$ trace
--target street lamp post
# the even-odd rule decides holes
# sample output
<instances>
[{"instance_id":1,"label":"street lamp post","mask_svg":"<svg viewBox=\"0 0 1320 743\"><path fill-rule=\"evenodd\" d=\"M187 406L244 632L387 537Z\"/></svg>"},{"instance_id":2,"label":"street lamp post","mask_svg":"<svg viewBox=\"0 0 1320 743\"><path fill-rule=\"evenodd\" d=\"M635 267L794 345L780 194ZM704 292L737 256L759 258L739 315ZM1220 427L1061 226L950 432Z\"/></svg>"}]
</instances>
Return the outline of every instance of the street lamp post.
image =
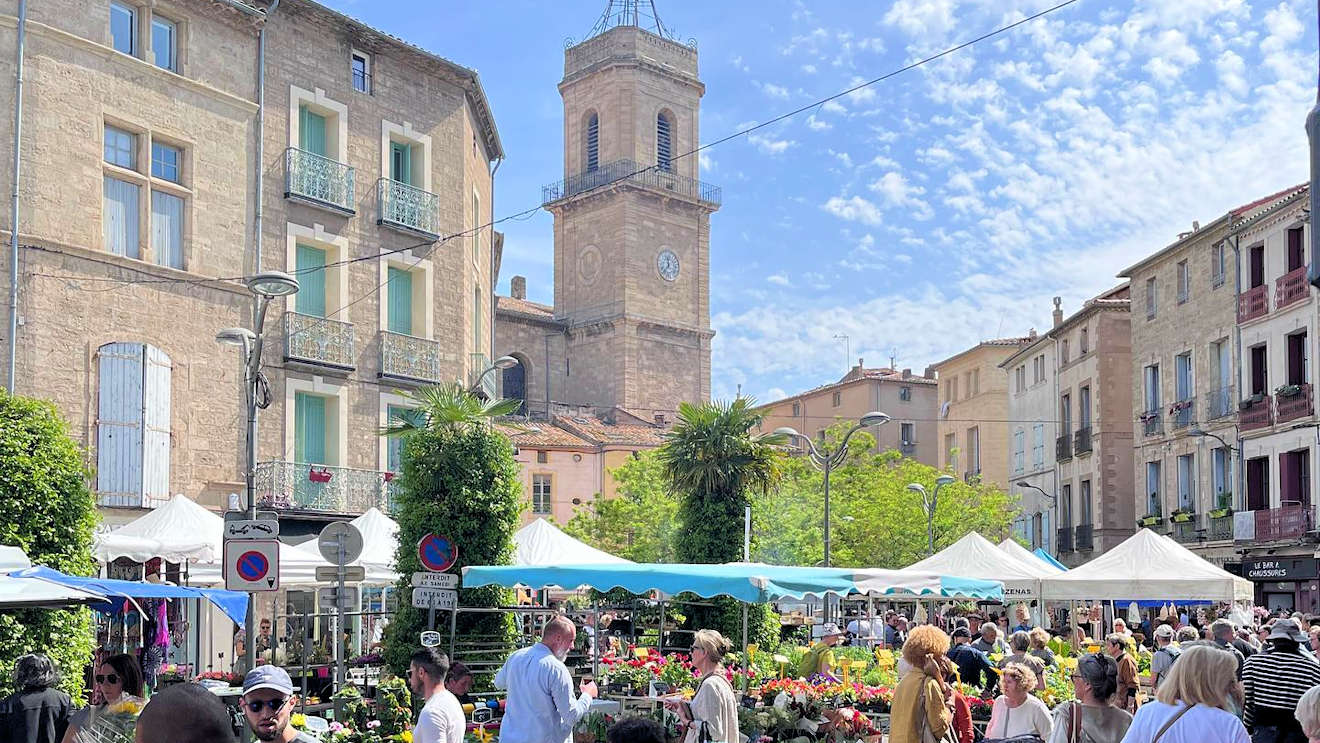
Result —
<instances>
[{"instance_id":1,"label":"street lamp post","mask_svg":"<svg viewBox=\"0 0 1320 743\"><path fill-rule=\"evenodd\" d=\"M1021 480L1016 483L1017 487L1033 489L1041 493L1041 495L1049 501L1051 505L1057 506L1057 498L1049 493L1039 486L1025 480ZM1062 523L1060 515L1056 512L1055 519L1056 522L1055 527L1061 529L1064 527L1058 525ZM1043 544L1050 544L1047 534L1042 536ZM1055 539L1056 546L1055 553L1059 554L1059 548ZM1038 540L1032 539L1033 544ZM1071 520L1071 513L1069 513L1070 518Z\"/></svg>"},{"instance_id":2,"label":"street lamp post","mask_svg":"<svg viewBox=\"0 0 1320 743\"><path fill-rule=\"evenodd\" d=\"M470 392L474 393L478 392L485 377L495 371L509 369L519 365L520 363L518 359L514 357L506 355L498 358L487 368L480 374L469 388Z\"/></svg>"},{"instance_id":3,"label":"street lamp post","mask_svg":"<svg viewBox=\"0 0 1320 743\"><path fill-rule=\"evenodd\" d=\"M954 477L947 475L941 475L936 479L933 493L928 492L924 485L917 483L912 483L907 486L907 490L919 493L922 497L923 505L927 518L928 556L935 554L934 543L933 522L938 502L939 491L945 486L957 481Z\"/></svg>"},{"instance_id":4,"label":"street lamp post","mask_svg":"<svg viewBox=\"0 0 1320 743\"><path fill-rule=\"evenodd\" d=\"M264 335L264 323L270 301L275 298L294 295L300 287L294 276L281 272L265 272L252 277L245 282L255 298L253 317L254 329L240 328L227 328L217 333L216 340L221 343L238 346L242 354L245 400L247 416L245 470L246 507L248 520L256 520L255 476L258 409L268 407L269 397L263 398L264 381L260 369ZM249 671L255 664L255 603L253 594L249 594L245 625L245 645L246 667Z\"/></svg>"},{"instance_id":5,"label":"street lamp post","mask_svg":"<svg viewBox=\"0 0 1320 743\"><path fill-rule=\"evenodd\" d=\"M890 416L882 412L872 411L863 416L844 436L838 447L832 451L826 449L822 446L818 448L812 440L790 427L782 427L775 430L775 434L806 442L805 450L811 463L823 473L824 511L823 537L824 557L824 567L831 567L831 544L830 525L831 511L830 488L830 476L832 469L842 463L847 455L847 443L856 432L870 426L881 426L890 421Z\"/></svg>"}]
</instances>

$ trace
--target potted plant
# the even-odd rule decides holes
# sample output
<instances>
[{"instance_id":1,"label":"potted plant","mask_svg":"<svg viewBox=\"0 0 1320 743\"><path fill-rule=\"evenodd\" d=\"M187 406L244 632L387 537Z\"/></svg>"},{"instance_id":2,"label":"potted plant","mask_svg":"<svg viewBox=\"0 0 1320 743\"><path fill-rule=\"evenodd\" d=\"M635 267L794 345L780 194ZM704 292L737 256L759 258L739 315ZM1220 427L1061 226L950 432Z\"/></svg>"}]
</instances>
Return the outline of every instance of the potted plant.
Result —
<instances>
[{"instance_id":1,"label":"potted plant","mask_svg":"<svg viewBox=\"0 0 1320 743\"><path fill-rule=\"evenodd\" d=\"M1149 512L1138 520L1138 528L1149 527L1159 525L1162 521L1162 517L1158 505ZM1158 493L1153 493L1149 496L1153 504L1158 497Z\"/></svg>"},{"instance_id":2,"label":"potted plant","mask_svg":"<svg viewBox=\"0 0 1320 743\"><path fill-rule=\"evenodd\" d=\"M1195 513L1193 509L1187 508L1180 508L1171 513L1171 521L1174 523L1189 523L1194 519Z\"/></svg>"},{"instance_id":3,"label":"potted plant","mask_svg":"<svg viewBox=\"0 0 1320 743\"><path fill-rule=\"evenodd\" d=\"M1299 395L1302 389L1300 384L1285 384L1275 388L1275 394L1279 397L1291 397Z\"/></svg>"},{"instance_id":4,"label":"potted plant","mask_svg":"<svg viewBox=\"0 0 1320 743\"><path fill-rule=\"evenodd\" d=\"M606 740L606 733L614 721L613 717L602 712L597 711L589 713L579 720L573 731L573 743L595 743Z\"/></svg>"},{"instance_id":5,"label":"potted plant","mask_svg":"<svg viewBox=\"0 0 1320 743\"><path fill-rule=\"evenodd\" d=\"M1233 515L1233 510L1231 506L1233 493L1230 491L1218 493L1216 497L1215 507L1208 512L1209 518L1221 518Z\"/></svg>"}]
</instances>

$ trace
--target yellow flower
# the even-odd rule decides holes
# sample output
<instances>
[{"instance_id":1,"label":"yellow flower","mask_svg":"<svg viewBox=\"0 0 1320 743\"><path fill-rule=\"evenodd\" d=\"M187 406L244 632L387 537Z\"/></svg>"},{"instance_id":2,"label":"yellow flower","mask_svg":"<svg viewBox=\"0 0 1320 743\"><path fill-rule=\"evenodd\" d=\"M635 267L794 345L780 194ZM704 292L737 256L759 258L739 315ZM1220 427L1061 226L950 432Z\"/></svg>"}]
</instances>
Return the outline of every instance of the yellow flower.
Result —
<instances>
[{"instance_id":1,"label":"yellow flower","mask_svg":"<svg viewBox=\"0 0 1320 743\"><path fill-rule=\"evenodd\" d=\"M406 730L401 733L400 737L403 743L412 743L413 739L412 731Z\"/></svg>"},{"instance_id":2,"label":"yellow flower","mask_svg":"<svg viewBox=\"0 0 1320 743\"><path fill-rule=\"evenodd\" d=\"M298 729L303 729L306 725L306 715L299 713L295 713L290 716L290 724Z\"/></svg>"},{"instance_id":3,"label":"yellow flower","mask_svg":"<svg viewBox=\"0 0 1320 743\"><path fill-rule=\"evenodd\" d=\"M474 733L477 739L483 743L488 743L494 736L483 727L479 727Z\"/></svg>"},{"instance_id":4,"label":"yellow flower","mask_svg":"<svg viewBox=\"0 0 1320 743\"><path fill-rule=\"evenodd\" d=\"M127 714L136 715L140 713L142 706L130 700L125 700L112 705L108 710L113 714Z\"/></svg>"}]
</instances>

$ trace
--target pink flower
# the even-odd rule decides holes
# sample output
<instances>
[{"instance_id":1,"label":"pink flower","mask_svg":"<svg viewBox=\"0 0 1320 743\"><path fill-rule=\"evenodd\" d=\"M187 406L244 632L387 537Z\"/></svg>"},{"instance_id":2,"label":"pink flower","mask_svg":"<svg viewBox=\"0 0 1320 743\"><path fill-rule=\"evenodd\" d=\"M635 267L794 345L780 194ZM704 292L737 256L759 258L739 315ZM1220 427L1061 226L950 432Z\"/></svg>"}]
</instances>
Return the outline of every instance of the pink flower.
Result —
<instances>
[{"instance_id":1,"label":"pink flower","mask_svg":"<svg viewBox=\"0 0 1320 743\"><path fill-rule=\"evenodd\" d=\"M337 722L331 722L328 729L332 732L338 732L344 729L343 723Z\"/></svg>"},{"instance_id":2,"label":"pink flower","mask_svg":"<svg viewBox=\"0 0 1320 743\"><path fill-rule=\"evenodd\" d=\"M381 722L378 720L370 720L367 724L367 729L375 729L381 726Z\"/></svg>"}]
</instances>

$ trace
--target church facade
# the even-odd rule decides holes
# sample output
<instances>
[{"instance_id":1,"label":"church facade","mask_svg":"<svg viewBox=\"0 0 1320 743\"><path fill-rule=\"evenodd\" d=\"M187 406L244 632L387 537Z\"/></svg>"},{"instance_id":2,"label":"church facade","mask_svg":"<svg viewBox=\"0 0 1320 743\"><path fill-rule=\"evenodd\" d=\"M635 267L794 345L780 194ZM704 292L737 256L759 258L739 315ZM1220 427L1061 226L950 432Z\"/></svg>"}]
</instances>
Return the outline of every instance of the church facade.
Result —
<instances>
[{"instance_id":1,"label":"church facade","mask_svg":"<svg viewBox=\"0 0 1320 743\"><path fill-rule=\"evenodd\" d=\"M669 38L661 25L651 32L633 23L609 27L566 50L564 77L558 86L564 103L564 180L543 188L543 204L554 216L553 306L527 301L525 278L513 277L510 295L496 299L495 351L519 359L520 365L503 372L502 395L524 399L526 416L553 421L558 416L590 416L607 422L669 424L681 401L701 401L710 398L711 357L709 239L710 215L720 207L720 190L698 180L699 110L704 87L699 78L696 49Z\"/></svg>"}]
</instances>

